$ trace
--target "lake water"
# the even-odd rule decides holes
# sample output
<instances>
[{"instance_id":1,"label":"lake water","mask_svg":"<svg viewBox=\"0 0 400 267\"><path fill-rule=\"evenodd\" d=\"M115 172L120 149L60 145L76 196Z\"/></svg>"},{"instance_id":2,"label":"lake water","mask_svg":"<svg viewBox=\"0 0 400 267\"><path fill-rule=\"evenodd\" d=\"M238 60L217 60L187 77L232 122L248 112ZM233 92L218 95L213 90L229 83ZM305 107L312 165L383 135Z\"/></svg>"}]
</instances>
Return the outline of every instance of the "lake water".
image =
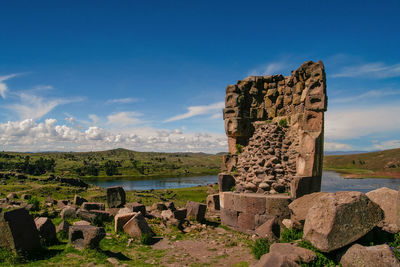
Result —
<instances>
[{"instance_id":1,"label":"lake water","mask_svg":"<svg viewBox=\"0 0 400 267\"><path fill-rule=\"evenodd\" d=\"M211 184L218 182L218 178L215 174L210 176L188 177L162 178L142 180L121 180L99 181L89 181L93 184L105 188L112 186L121 186L126 190L139 190L162 189L180 188ZM343 179L338 173L330 171L324 171L322 177L321 191L327 192L346 191L356 191L367 192L382 187L387 187L398 191L400 184L400 179L373 178L363 179Z\"/></svg>"}]
</instances>

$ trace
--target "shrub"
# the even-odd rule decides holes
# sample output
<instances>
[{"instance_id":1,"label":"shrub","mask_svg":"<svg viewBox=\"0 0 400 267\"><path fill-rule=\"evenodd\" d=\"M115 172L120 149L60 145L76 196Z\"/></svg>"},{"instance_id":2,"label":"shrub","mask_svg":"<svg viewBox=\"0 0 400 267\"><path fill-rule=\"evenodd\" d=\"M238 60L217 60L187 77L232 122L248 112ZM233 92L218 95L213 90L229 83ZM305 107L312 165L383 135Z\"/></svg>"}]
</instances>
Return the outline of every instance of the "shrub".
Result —
<instances>
[{"instance_id":1,"label":"shrub","mask_svg":"<svg viewBox=\"0 0 400 267\"><path fill-rule=\"evenodd\" d=\"M29 204L32 204L33 206L31 210L32 211L39 211L40 209L40 201L35 197L30 198L32 199L27 200L28 205Z\"/></svg>"},{"instance_id":2,"label":"shrub","mask_svg":"<svg viewBox=\"0 0 400 267\"><path fill-rule=\"evenodd\" d=\"M279 122L279 126L284 127L284 128L288 127L288 123L286 119L281 119Z\"/></svg>"},{"instance_id":3,"label":"shrub","mask_svg":"<svg viewBox=\"0 0 400 267\"><path fill-rule=\"evenodd\" d=\"M242 145L238 144L236 144L236 154L238 154L242 153L243 149Z\"/></svg>"},{"instance_id":4,"label":"shrub","mask_svg":"<svg viewBox=\"0 0 400 267\"><path fill-rule=\"evenodd\" d=\"M141 235L141 239L140 240L141 244L148 245L152 244L153 240L152 235L150 234L145 233Z\"/></svg>"},{"instance_id":5,"label":"shrub","mask_svg":"<svg viewBox=\"0 0 400 267\"><path fill-rule=\"evenodd\" d=\"M256 240L255 241L253 245L252 244L251 251L252 253L257 260L261 258L261 256L269 252L270 244L267 238L260 238Z\"/></svg>"},{"instance_id":6,"label":"shrub","mask_svg":"<svg viewBox=\"0 0 400 267\"><path fill-rule=\"evenodd\" d=\"M395 234L394 239L393 241L388 243L388 244L393 252L396 258L400 260L400 233L396 233L398 234Z\"/></svg>"},{"instance_id":7,"label":"shrub","mask_svg":"<svg viewBox=\"0 0 400 267\"><path fill-rule=\"evenodd\" d=\"M280 242L285 243L293 242L293 241L301 239L303 235L303 232L295 229L294 228L292 229L286 229L281 232Z\"/></svg>"},{"instance_id":8,"label":"shrub","mask_svg":"<svg viewBox=\"0 0 400 267\"><path fill-rule=\"evenodd\" d=\"M306 263L300 263L301 266L306 267L310 266L311 267L315 267L324 266L333 267L337 266L337 263L332 259L327 256L315 248L310 242L302 240L298 244L298 246L303 248L311 250L315 252L317 257L313 262L305 264Z\"/></svg>"}]
</instances>

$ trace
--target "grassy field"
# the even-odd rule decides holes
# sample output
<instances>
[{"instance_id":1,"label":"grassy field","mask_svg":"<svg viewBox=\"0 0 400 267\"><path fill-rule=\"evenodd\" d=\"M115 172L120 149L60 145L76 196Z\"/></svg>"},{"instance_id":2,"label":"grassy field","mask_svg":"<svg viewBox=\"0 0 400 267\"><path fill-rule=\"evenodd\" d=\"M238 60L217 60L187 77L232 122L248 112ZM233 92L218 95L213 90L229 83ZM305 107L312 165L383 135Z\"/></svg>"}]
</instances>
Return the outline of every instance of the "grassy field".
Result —
<instances>
[{"instance_id":1,"label":"grassy field","mask_svg":"<svg viewBox=\"0 0 400 267\"><path fill-rule=\"evenodd\" d=\"M31 164L29 171L36 176L43 174L47 176L51 174L69 177L95 177L99 178L104 177L132 178L139 177L143 178L150 177L164 177L187 176L216 174L220 171L221 161L221 155L215 155L200 153L167 153L145 152L137 152L124 149L115 149L115 150L92 152L56 152L30 153L4 152L0 153L0 171L21 171L27 164ZM46 168L45 172L37 172L35 168L37 167L40 157L45 161L54 161L54 168Z\"/></svg>"},{"instance_id":2,"label":"grassy field","mask_svg":"<svg viewBox=\"0 0 400 267\"><path fill-rule=\"evenodd\" d=\"M393 149L384 151L347 155L330 155L324 157L324 170L330 170L338 172L349 178L360 178L377 177L400 178L400 149Z\"/></svg>"}]
</instances>

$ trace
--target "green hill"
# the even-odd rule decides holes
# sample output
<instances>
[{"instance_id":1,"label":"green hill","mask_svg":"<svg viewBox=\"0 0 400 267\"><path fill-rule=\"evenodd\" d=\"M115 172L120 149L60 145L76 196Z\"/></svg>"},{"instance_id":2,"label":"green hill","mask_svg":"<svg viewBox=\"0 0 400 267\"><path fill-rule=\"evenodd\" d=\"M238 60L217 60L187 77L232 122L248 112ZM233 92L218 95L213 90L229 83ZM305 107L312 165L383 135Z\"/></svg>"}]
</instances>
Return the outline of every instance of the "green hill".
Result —
<instances>
[{"instance_id":1,"label":"green hill","mask_svg":"<svg viewBox=\"0 0 400 267\"><path fill-rule=\"evenodd\" d=\"M114 149L114 150L91 152L53 152L31 153L5 152L0 152L0 172L11 171L21 172L35 176L54 174L55 175L87 177L157 177L186 176L216 174L220 171L221 161L221 155L214 155L202 153L169 153L147 152L138 152L125 149Z\"/></svg>"},{"instance_id":2,"label":"green hill","mask_svg":"<svg viewBox=\"0 0 400 267\"><path fill-rule=\"evenodd\" d=\"M324 170L331 170L339 172L350 178L377 177L387 177L400 178L400 148L394 149L375 152L347 155L329 155L324 157Z\"/></svg>"}]
</instances>

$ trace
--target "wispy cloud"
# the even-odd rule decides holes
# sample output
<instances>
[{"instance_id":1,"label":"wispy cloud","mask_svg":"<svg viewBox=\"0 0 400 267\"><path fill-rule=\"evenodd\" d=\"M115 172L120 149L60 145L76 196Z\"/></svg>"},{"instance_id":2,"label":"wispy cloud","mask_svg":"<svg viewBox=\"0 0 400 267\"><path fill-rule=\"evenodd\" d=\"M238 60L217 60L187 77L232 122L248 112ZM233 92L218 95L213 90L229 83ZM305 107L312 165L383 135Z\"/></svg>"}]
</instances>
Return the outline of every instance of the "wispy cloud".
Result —
<instances>
[{"instance_id":1,"label":"wispy cloud","mask_svg":"<svg viewBox=\"0 0 400 267\"><path fill-rule=\"evenodd\" d=\"M375 100L376 98L390 96L400 95L400 90L384 89L380 89L382 90L371 90L359 95L342 98L336 98L330 99L331 104L332 103L349 103L362 100L368 99Z\"/></svg>"},{"instance_id":2,"label":"wispy cloud","mask_svg":"<svg viewBox=\"0 0 400 267\"><path fill-rule=\"evenodd\" d=\"M400 106L394 104L381 106L357 107L343 108L334 110L330 110L326 113L325 130L325 135L328 141L337 140L341 140L357 138L370 135L377 135L391 133L399 133L400 131L400 111Z\"/></svg>"},{"instance_id":3,"label":"wispy cloud","mask_svg":"<svg viewBox=\"0 0 400 267\"><path fill-rule=\"evenodd\" d=\"M329 151L345 151L352 150L353 148L352 146L347 144L334 142L325 142L324 145L324 150Z\"/></svg>"},{"instance_id":4,"label":"wispy cloud","mask_svg":"<svg viewBox=\"0 0 400 267\"><path fill-rule=\"evenodd\" d=\"M188 107L188 111L186 113L174 116L168 119L164 120L165 123L189 118L196 116L209 114L214 113L217 111L221 111L224 106L224 102L218 102L209 105L193 106Z\"/></svg>"},{"instance_id":5,"label":"wispy cloud","mask_svg":"<svg viewBox=\"0 0 400 267\"><path fill-rule=\"evenodd\" d=\"M392 149L396 148L400 148L400 140L390 140L386 141L374 141L373 148L381 150Z\"/></svg>"},{"instance_id":6,"label":"wispy cloud","mask_svg":"<svg viewBox=\"0 0 400 267\"><path fill-rule=\"evenodd\" d=\"M84 99L79 97L77 98L64 98L46 99L43 97L31 94L24 92L17 94L20 99L19 103L13 103L4 107L14 112L18 115L20 119L38 119L42 117L47 114L57 106L75 102L78 102Z\"/></svg>"},{"instance_id":7,"label":"wispy cloud","mask_svg":"<svg viewBox=\"0 0 400 267\"><path fill-rule=\"evenodd\" d=\"M21 74L15 73L17 74L12 74L4 76L0 76L0 95L4 100L6 97L6 93L8 92L8 88L5 82L4 84L4 80L5 81L12 78L17 76Z\"/></svg>"},{"instance_id":8,"label":"wispy cloud","mask_svg":"<svg viewBox=\"0 0 400 267\"><path fill-rule=\"evenodd\" d=\"M384 78L399 77L400 75L400 64L387 65L387 64L380 62L375 62L369 63L359 65L349 66L343 68L338 72L329 77L344 77L349 78L356 77L375 78L380 79Z\"/></svg>"},{"instance_id":9,"label":"wispy cloud","mask_svg":"<svg viewBox=\"0 0 400 267\"><path fill-rule=\"evenodd\" d=\"M140 100L136 98L129 98L131 97L127 98L111 99L107 101L106 100L106 104L125 104L137 102Z\"/></svg>"},{"instance_id":10,"label":"wispy cloud","mask_svg":"<svg viewBox=\"0 0 400 267\"><path fill-rule=\"evenodd\" d=\"M138 118L136 118L142 114L135 112L118 112L120 113L115 113L108 116L107 117L107 123L110 124L114 126L122 127L135 125L141 123L141 120Z\"/></svg>"},{"instance_id":11,"label":"wispy cloud","mask_svg":"<svg viewBox=\"0 0 400 267\"><path fill-rule=\"evenodd\" d=\"M282 60L282 61L271 62L265 65L259 67L250 71L248 75L253 75L257 76L262 75L270 75L279 74L283 72L287 72L290 68L291 65L292 67L292 63L287 62L286 60Z\"/></svg>"}]
</instances>

